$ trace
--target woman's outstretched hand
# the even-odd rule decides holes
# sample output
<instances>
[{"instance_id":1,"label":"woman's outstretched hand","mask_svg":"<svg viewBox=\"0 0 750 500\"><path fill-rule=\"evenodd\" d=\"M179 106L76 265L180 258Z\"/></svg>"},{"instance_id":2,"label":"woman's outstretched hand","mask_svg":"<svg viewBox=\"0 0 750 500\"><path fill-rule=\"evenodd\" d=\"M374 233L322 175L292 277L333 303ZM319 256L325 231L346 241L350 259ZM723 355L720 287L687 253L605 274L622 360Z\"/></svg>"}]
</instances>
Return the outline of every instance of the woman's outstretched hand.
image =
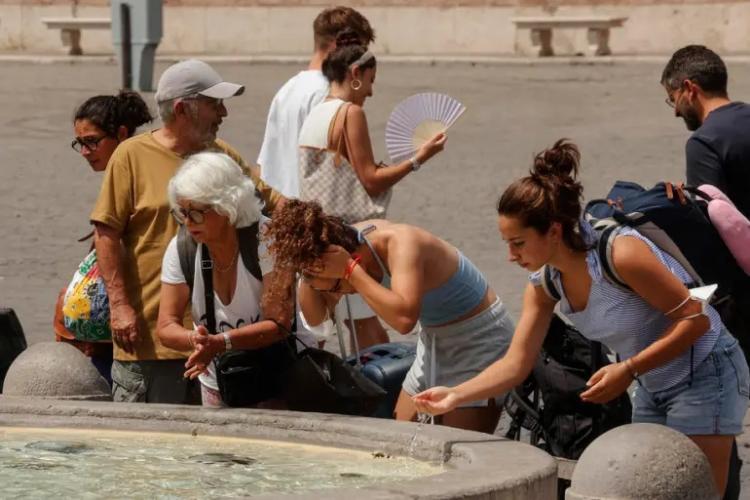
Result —
<instances>
[{"instance_id":1,"label":"woman's outstretched hand","mask_svg":"<svg viewBox=\"0 0 750 500\"><path fill-rule=\"evenodd\" d=\"M436 386L413 396L412 399L419 413L427 413L433 415L440 415L452 411L458 404L458 397L454 389L440 386Z\"/></svg>"},{"instance_id":2,"label":"woman's outstretched hand","mask_svg":"<svg viewBox=\"0 0 750 500\"><path fill-rule=\"evenodd\" d=\"M448 137L443 131L434 136L421 146L417 152L416 157L420 163L424 163L443 150Z\"/></svg>"},{"instance_id":3,"label":"woman's outstretched hand","mask_svg":"<svg viewBox=\"0 0 750 500\"><path fill-rule=\"evenodd\" d=\"M606 403L614 399L625 391L629 386L633 379L628 368L624 362L620 362L604 366L591 376L587 383L588 389L580 394L581 399L586 402L602 404Z\"/></svg>"}]
</instances>

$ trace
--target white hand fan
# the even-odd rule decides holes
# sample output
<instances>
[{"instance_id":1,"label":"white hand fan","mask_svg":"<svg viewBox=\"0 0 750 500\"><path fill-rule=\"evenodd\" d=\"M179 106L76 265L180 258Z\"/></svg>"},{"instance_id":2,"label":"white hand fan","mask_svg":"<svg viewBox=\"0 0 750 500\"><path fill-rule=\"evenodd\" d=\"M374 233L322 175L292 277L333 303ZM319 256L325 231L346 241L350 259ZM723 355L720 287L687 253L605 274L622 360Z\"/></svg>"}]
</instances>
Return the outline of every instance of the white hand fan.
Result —
<instances>
[{"instance_id":1,"label":"white hand fan","mask_svg":"<svg viewBox=\"0 0 750 500\"><path fill-rule=\"evenodd\" d=\"M421 146L435 135L446 130L462 115L466 108L463 104L448 95L436 93L421 93L412 96L399 103L390 115L385 131L386 147L393 163L399 163L412 157Z\"/></svg>"}]
</instances>

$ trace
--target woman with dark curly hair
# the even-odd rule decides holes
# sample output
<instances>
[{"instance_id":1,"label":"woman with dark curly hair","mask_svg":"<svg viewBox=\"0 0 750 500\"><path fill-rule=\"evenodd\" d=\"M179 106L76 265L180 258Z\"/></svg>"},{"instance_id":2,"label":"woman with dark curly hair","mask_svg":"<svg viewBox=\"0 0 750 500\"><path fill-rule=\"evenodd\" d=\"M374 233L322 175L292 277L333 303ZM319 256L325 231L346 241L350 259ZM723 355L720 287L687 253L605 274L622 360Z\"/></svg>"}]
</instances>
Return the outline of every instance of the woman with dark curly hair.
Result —
<instances>
[{"instance_id":1,"label":"woman with dark curly hair","mask_svg":"<svg viewBox=\"0 0 750 500\"><path fill-rule=\"evenodd\" d=\"M622 361L605 366L593 374L580 398L589 403L607 403L634 385L632 421L666 425L687 435L704 451L713 470L718 493L724 492L733 437L742 432L750 387L748 365L738 343L723 324L716 310L705 301L693 297L685 286L694 280L677 260L632 228L622 227L612 243L612 266L627 287L618 286L605 277L595 243L597 237L589 223L581 218L582 185L576 179L581 155L574 144L561 140L537 156L530 174L516 181L503 193L498 203L499 229L509 248L509 259L531 272L524 296L522 314L508 353L477 376L454 387L434 387L413 398L419 410L437 415L469 402L507 391L522 382L532 369L550 325L556 302L544 287L558 291L560 311L588 338L607 345ZM549 266L546 282L543 266Z\"/></svg>"},{"instance_id":2,"label":"woman with dark curly hair","mask_svg":"<svg viewBox=\"0 0 750 500\"><path fill-rule=\"evenodd\" d=\"M113 152L119 143L133 135L138 127L153 120L148 107L138 93L121 90L117 95L100 95L89 98L75 110L73 120L75 137L70 146L84 158L95 172L103 172ZM107 380L111 381L110 373L113 355L111 342L90 342L79 340L64 326L62 309L63 299L66 289L60 292L55 308L55 318L53 322L57 340L71 343L89 357L100 372ZM93 233L79 240L82 241L89 239Z\"/></svg>"},{"instance_id":3,"label":"woman with dark curly hair","mask_svg":"<svg viewBox=\"0 0 750 500\"><path fill-rule=\"evenodd\" d=\"M288 200L281 209L277 209L265 235L277 266L302 273L303 278L299 287L299 299L306 321L313 326L321 324L332 315L343 294L359 293L373 311L399 333L408 334L419 320L422 326L417 347L417 357L406 377L395 410L395 418L402 420L416 420L417 413L410 397L434 385L464 382L501 357L507 349L514 326L504 306L478 269L455 247L421 228L382 220L368 220L349 226L339 217L325 215L318 203ZM493 433L499 417L499 410L494 398L477 403L470 403L446 415L441 423L451 426ZM270 293L283 297L285 283L273 284Z\"/></svg>"},{"instance_id":4,"label":"woman with dark curly hair","mask_svg":"<svg viewBox=\"0 0 750 500\"><path fill-rule=\"evenodd\" d=\"M102 95L91 97L78 107L75 113L73 122L76 136L70 146L82 155L95 171L104 171L113 152L119 143L128 138L133 136L138 127L152 121L152 117L146 104L138 93L127 91L121 91L116 95Z\"/></svg>"}]
</instances>

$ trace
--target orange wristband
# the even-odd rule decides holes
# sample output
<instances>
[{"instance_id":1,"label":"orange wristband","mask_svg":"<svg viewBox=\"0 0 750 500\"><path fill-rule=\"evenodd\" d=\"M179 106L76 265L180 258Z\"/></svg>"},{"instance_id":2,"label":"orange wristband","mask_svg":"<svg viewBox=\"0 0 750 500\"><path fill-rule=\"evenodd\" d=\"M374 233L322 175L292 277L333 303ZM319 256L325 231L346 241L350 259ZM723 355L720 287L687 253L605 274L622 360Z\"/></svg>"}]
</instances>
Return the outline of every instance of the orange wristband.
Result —
<instances>
[{"instance_id":1,"label":"orange wristband","mask_svg":"<svg viewBox=\"0 0 750 500\"><path fill-rule=\"evenodd\" d=\"M344 272L343 279L348 280L353 272L355 267L359 264L361 260L361 256L357 254L352 254L351 259L346 268Z\"/></svg>"}]
</instances>

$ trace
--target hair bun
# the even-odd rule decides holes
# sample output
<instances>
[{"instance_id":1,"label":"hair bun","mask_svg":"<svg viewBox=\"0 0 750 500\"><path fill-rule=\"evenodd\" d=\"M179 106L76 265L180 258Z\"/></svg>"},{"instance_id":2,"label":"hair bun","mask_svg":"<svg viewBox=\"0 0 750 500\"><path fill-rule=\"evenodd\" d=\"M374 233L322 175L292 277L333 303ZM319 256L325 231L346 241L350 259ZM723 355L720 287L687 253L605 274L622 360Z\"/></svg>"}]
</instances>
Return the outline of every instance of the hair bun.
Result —
<instances>
[{"instance_id":1,"label":"hair bun","mask_svg":"<svg viewBox=\"0 0 750 500\"><path fill-rule=\"evenodd\" d=\"M570 142L566 139L560 139L551 147L536 155L531 173L532 178L538 181L544 182L550 178L556 178L563 181L574 181L577 177L580 160L580 153L576 145Z\"/></svg>"},{"instance_id":2,"label":"hair bun","mask_svg":"<svg viewBox=\"0 0 750 500\"><path fill-rule=\"evenodd\" d=\"M338 33L336 37L336 46L337 48L354 45L362 45L362 42L356 32L352 28L347 28Z\"/></svg>"}]
</instances>

